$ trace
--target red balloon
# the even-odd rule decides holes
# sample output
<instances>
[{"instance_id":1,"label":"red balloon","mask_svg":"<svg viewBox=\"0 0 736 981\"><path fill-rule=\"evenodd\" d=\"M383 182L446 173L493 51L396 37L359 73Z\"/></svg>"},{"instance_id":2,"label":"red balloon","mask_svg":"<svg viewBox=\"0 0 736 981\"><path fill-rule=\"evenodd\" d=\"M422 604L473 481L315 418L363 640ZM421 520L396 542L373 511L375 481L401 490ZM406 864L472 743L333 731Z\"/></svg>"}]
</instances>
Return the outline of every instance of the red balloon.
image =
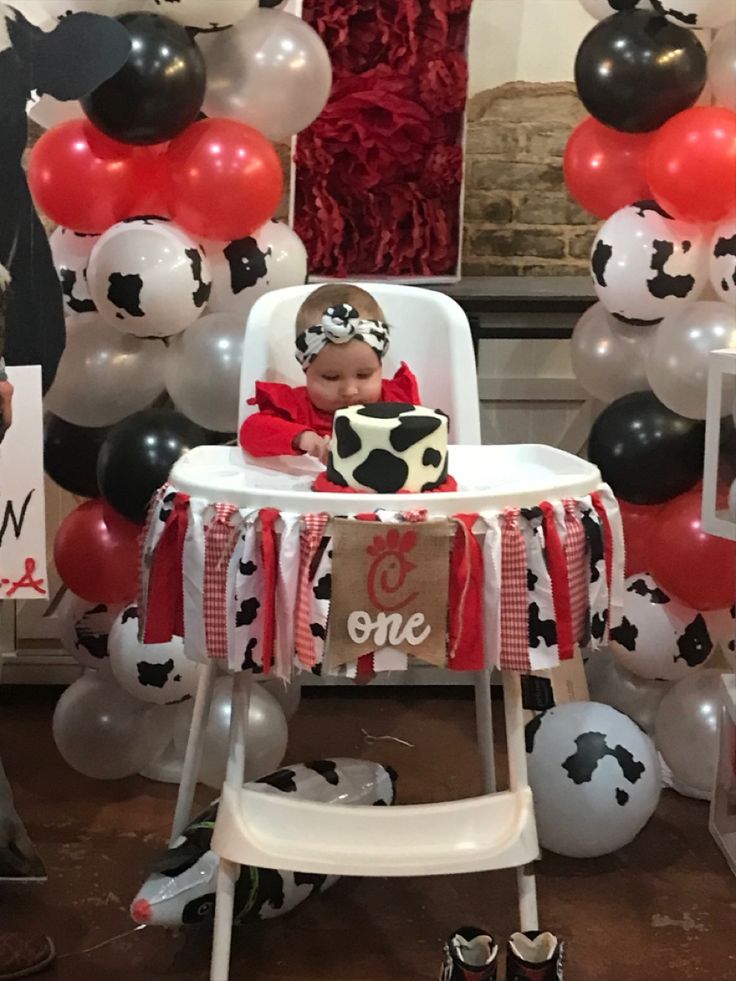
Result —
<instances>
[{"instance_id":1,"label":"red balloon","mask_svg":"<svg viewBox=\"0 0 736 981\"><path fill-rule=\"evenodd\" d=\"M167 201L172 218L183 228L196 236L219 240L233 240L247 236L273 216L283 191L283 174L279 158L270 142L253 128L231 119L211 118L194 123L172 142L166 155L170 169Z\"/></svg>"},{"instance_id":2,"label":"red balloon","mask_svg":"<svg viewBox=\"0 0 736 981\"><path fill-rule=\"evenodd\" d=\"M88 601L114 604L127 602L136 596L138 582L140 526L119 515L100 498L85 502L69 514L58 528L54 543L54 559L57 570L65 585L75 594Z\"/></svg>"},{"instance_id":3,"label":"red balloon","mask_svg":"<svg viewBox=\"0 0 736 981\"><path fill-rule=\"evenodd\" d=\"M646 173L655 198L664 210L675 218L692 222L715 222L729 215L736 205L736 113L722 107L695 107L679 113L666 122L654 135L648 154Z\"/></svg>"},{"instance_id":4,"label":"red balloon","mask_svg":"<svg viewBox=\"0 0 736 981\"><path fill-rule=\"evenodd\" d=\"M623 525L625 548L625 573L626 577L639 573L650 571L651 551L651 544L655 526L663 505L637 505L619 500L619 504Z\"/></svg>"},{"instance_id":5,"label":"red balloon","mask_svg":"<svg viewBox=\"0 0 736 981\"><path fill-rule=\"evenodd\" d=\"M647 152L652 139L652 133L624 133L605 126L592 117L587 117L573 130L566 147L563 166L565 180L571 196L585 209L597 217L605 220L621 208L634 202L651 198L651 193L644 171Z\"/></svg>"},{"instance_id":6,"label":"red balloon","mask_svg":"<svg viewBox=\"0 0 736 981\"><path fill-rule=\"evenodd\" d=\"M651 557L649 570L662 589L691 608L704 611L723 609L733 604L736 585L736 543L705 533L701 526L702 490L686 493L665 504L657 516L651 538ZM718 497L722 500L723 488Z\"/></svg>"},{"instance_id":7,"label":"red balloon","mask_svg":"<svg viewBox=\"0 0 736 981\"><path fill-rule=\"evenodd\" d=\"M31 154L28 173L29 186L39 208L58 224L78 232L101 233L118 221L136 214L151 213L155 205L162 206L157 191L162 182L162 165L159 159L149 151L115 142L97 131L88 121L80 119L63 123L47 131L38 141Z\"/></svg>"}]
</instances>

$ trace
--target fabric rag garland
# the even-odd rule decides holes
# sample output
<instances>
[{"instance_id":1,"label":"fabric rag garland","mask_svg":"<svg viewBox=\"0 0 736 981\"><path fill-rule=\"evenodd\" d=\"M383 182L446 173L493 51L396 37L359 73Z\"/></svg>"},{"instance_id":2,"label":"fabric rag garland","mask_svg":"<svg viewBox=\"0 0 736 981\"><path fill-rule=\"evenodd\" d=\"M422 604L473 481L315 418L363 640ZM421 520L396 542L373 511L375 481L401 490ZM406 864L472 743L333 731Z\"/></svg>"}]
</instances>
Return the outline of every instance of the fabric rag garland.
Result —
<instances>
[{"instance_id":1,"label":"fabric rag garland","mask_svg":"<svg viewBox=\"0 0 736 981\"><path fill-rule=\"evenodd\" d=\"M142 640L159 644L182 632L182 601L185 651L192 660L226 659L230 669L289 680L294 671L324 671L331 597L332 551L327 514L280 514L273 509L244 511L183 494L168 486L155 496L144 535L139 610ZM572 657L576 643L596 649L606 644L610 628L620 622L623 610L624 552L620 512L611 491L605 486L595 494L522 508L455 516L456 532L451 555L447 667L453 670L476 670L488 666L522 673L551 668ZM404 652L386 648L332 672L349 678L373 671L406 670L411 660ZM381 510L354 518L388 523L433 520L425 511L400 512Z\"/></svg>"},{"instance_id":2,"label":"fabric rag garland","mask_svg":"<svg viewBox=\"0 0 736 981\"><path fill-rule=\"evenodd\" d=\"M309 327L296 337L296 358L305 371L328 344L344 344L355 339L367 343L377 354L381 361L389 348L389 326L381 321L361 319L359 312L348 303L326 308L319 325Z\"/></svg>"}]
</instances>

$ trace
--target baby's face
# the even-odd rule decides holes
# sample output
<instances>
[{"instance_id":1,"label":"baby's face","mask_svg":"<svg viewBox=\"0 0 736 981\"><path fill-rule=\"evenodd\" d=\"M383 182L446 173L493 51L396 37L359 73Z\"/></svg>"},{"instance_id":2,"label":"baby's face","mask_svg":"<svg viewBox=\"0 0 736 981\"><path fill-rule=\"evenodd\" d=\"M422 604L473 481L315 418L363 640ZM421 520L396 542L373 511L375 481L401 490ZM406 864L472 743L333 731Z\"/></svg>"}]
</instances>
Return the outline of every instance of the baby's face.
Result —
<instances>
[{"instance_id":1,"label":"baby's face","mask_svg":"<svg viewBox=\"0 0 736 981\"><path fill-rule=\"evenodd\" d=\"M331 413L351 405L379 402L382 385L382 370L380 361L375 351L364 341L354 339L345 344L328 343L306 370L306 381L309 398L314 406L321 411Z\"/></svg>"}]
</instances>

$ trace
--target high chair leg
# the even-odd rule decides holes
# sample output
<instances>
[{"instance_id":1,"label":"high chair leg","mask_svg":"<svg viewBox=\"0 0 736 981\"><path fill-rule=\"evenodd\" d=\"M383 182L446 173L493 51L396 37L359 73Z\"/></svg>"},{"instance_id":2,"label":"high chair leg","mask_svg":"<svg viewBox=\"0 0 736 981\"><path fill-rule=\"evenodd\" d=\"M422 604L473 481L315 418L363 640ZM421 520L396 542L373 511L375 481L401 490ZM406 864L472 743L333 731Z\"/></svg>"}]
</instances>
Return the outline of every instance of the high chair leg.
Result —
<instances>
[{"instance_id":1,"label":"high chair leg","mask_svg":"<svg viewBox=\"0 0 736 981\"><path fill-rule=\"evenodd\" d=\"M488 794L496 792L496 779L491 692L491 672L489 668L475 673L474 683L475 693L476 728L482 769L484 793Z\"/></svg>"},{"instance_id":2,"label":"high chair leg","mask_svg":"<svg viewBox=\"0 0 736 981\"><path fill-rule=\"evenodd\" d=\"M235 886L239 872L238 864L221 858L218 868L213 942L210 981L228 981L234 905ZM251 672L242 672L234 676L231 706L231 717L227 766L225 784L239 791L244 781L247 727L252 681Z\"/></svg>"},{"instance_id":3,"label":"high chair leg","mask_svg":"<svg viewBox=\"0 0 736 981\"><path fill-rule=\"evenodd\" d=\"M179 787L171 834L170 844L181 835L191 818L192 807L199 769L201 762L205 731L211 705L214 685L217 674L217 668L215 662L211 660L199 667L199 676L191 723Z\"/></svg>"},{"instance_id":4,"label":"high chair leg","mask_svg":"<svg viewBox=\"0 0 736 981\"><path fill-rule=\"evenodd\" d=\"M520 930L524 932L539 929L536 887L536 880L533 870L533 863L526 866L517 866L516 871L519 905L519 916Z\"/></svg>"}]
</instances>

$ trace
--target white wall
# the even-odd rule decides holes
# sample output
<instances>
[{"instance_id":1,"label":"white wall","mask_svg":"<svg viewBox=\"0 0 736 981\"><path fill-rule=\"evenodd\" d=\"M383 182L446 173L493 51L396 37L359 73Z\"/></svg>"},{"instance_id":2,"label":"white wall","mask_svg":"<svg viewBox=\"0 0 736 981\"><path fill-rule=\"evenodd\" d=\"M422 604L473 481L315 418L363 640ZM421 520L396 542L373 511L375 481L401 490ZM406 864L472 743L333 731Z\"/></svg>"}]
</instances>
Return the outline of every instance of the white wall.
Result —
<instances>
[{"instance_id":1,"label":"white wall","mask_svg":"<svg viewBox=\"0 0 736 981\"><path fill-rule=\"evenodd\" d=\"M474 0L470 24L470 94L514 80L542 82L572 80L576 52L583 38L596 22L584 9L578 0Z\"/></svg>"}]
</instances>

